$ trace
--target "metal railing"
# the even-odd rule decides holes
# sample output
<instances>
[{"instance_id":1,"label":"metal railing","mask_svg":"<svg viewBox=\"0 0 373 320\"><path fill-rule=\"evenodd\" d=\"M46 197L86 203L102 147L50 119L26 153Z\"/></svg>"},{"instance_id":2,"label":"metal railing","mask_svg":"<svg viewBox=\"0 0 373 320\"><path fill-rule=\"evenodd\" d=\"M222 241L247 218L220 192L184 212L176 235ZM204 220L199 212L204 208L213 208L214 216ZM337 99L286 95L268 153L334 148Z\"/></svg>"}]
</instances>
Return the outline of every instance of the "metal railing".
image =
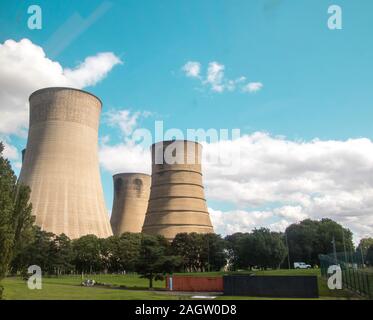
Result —
<instances>
[{"instance_id":1,"label":"metal railing","mask_svg":"<svg viewBox=\"0 0 373 320\"><path fill-rule=\"evenodd\" d=\"M366 298L373 299L373 272L369 272L369 269L363 269L364 265L353 259L342 259L347 255L338 253L340 254L335 255L331 254L327 255L319 255L321 275L326 278L328 277L328 270L329 266L334 265L339 265L341 269L342 273L342 285L343 289L348 289Z\"/></svg>"}]
</instances>

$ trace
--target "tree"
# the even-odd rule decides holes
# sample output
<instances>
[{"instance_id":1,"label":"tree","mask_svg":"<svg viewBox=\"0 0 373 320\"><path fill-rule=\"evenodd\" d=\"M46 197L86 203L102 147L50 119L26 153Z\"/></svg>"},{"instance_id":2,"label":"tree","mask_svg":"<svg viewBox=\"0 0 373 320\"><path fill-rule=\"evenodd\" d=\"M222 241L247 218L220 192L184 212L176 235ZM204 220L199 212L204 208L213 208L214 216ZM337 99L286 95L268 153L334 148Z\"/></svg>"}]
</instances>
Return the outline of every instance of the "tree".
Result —
<instances>
[{"instance_id":1,"label":"tree","mask_svg":"<svg viewBox=\"0 0 373 320\"><path fill-rule=\"evenodd\" d=\"M248 247L250 239L250 234L238 232L231 235L225 236L225 240L227 244L227 252L229 264L231 269L235 270L243 268L246 268L250 265L248 260L249 256L245 251Z\"/></svg>"},{"instance_id":2,"label":"tree","mask_svg":"<svg viewBox=\"0 0 373 320\"><path fill-rule=\"evenodd\" d=\"M282 233L272 232L268 229L264 228L256 229L251 233L238 233L225 237L228 244L229 260L234 271L239 268L246 269L251 269L254 267L265 268L278 268L285 258L287 254L287 252Z\"/></svg>"},{"instance_id":3,"label":"tree","mask_svg":"<svg viewBox=\"0 0 373 320\"><path fill-rule=\"evenodd\" d=\"M141 239L140 252L136 266L136 271L140 274L142 278L145 278L149 280L149 288L153 288L153 280L162 280L165 274L174 272L181 264L181 258L176 256L166 254L169 252L169 243L164 237L160 236L156 236L143 234Z\"/></svg>"},{"instance_id":4,"label":"tree","mask_svg":"<svg viewBox=\"0 0 373 320\"><path fill-rule=\"evenodd\" d=\"M332 240L335 239L336 251L341 253L341 258L344 257L346 249L346 255L350 252L354 251L354 247L352 239L352 232L348 229L344 228L336 222L330 219L323 219L320 221L307 219L298 223L290 225L285 232L287 236L288 242L290 259L292 263L300 261L315 265L319 263L318 256L320 254L328 254L333 252L333 247Z\"/></svg>"},{"instance_id":5,"label":"tree","mask_svg":"<svg viewBox=\"0 0 373 320\"><path fill-rule=\"evenodd\" d=\"M182 259L183 271L193 272L198 271L203 272L209 270L213 270L218 271L226 264L227 258L226 241L222 239L220 235L209 233L205 234L189 233L179 233L174 238L171 245L171 252L175 255L179 255Z\"/></svg>"},{"instance_id":6,"label":"tree","mask_svg":"<svg viewBox=\"0 0 373 320\"><path fill-rule=\"evenodd\" d=\"M171 252L175 255L180 256L182 260L183 270L189 272L202 271L202 263L201 258L203 254L203 240L202 235L195 233L180 233L175 236L172 242L171 247Z\"/></svg>"},{"instance_id":7,"label":"tree","mask_svg":"<svg viewBox=\"0 0 373 320\"><path fill-rule=\"evenodd\" d=\"M265 269L268 268L278 268L285 258L287 254L287 250L285 245L281 234L276 232L272 232L266 228L260 228L253 231L251 235L251 241L249 241L249 246L248 250L249 258L249 266L254 266Z\"/></svg>"},{"instance_id":8,"label":"tree","mask_svg":"<svg viewBox=\"0 0 373 320\"><path fill-rule=\"evenodd\" d=\"M359 257L358 260L362 260L361 256L363 256L364 262L367 260L367 256L369 248L372 246L373 246L373 238L364 238L360 240L359 244L356 249L356 257Z\"/></svg>"},{"instance_id":9,"label":"tree","mask_svg":"<svg viewBox=\"0 0 373 320\"><path fill-rule=\"evenodd\" d=\"M60 234L62 235L55 236L51 244L50 254L50 258L52 261L53 270L56 275L58 275L69 272L73 269L73 249L71 240L64 234Z\"/></svg>"},{"instance_id":10,"label":"tree","mask_svg":"<svg viewBox=\"0 0 373 320\"><path fill-rule=\"evenodd\" d=\"M53 264L54 258L52 254L52 250L53 240L55 236L53 233L47 232L42 230L37 226L33 226L32 239L25 244L21 251L19 251L12 261L11 265L11 269L13 273L20 271L26 278L28 266L33 265L38 265L42 269L43 273L53 273Z\"/></svg>"},{"instance_id":11,"label":"tree","mask_svg":"<svg viewBox=\"0 0 373 320\"><path fill-rule=\"evenodd\" d=\"M90 273L102 270L103 263L101 257L101 245L100 241L98 237L94 235L87 235L81 237L78 239L73 240L72 245L73 245L74 257L73 261L77 271L82 272Z\"/></svg>"},{"instance_id":12,"label":"tree","mask_svg":"<svg viewBox=\"0 0 373 320\"><path fill-rule=\"evenodd\" d=\"M373 245L372 245L368 248L366 256L366 261L365 261L367 265L372 266L373 266Z\"/></svg>"},{"instance_id":13,"label":"tree","mask_svg":"<svg viewBox=\"0 0 373 320\"><path fill-rule=\"evenodd\" d=\"M113 236L104 240L107 244L107 250L109 251L108 262L108 270L112 272L135 271L135 265L139 254L141 242L141 233L132 233L126 232L119 236Z\"/></svg>"},{"instance_id":14,"label":"tree","mask_svg":"<svg viewBox=\"0 0 373 320\"><path fill-rule=\"evenodd\" d=\"M29 202L30 189L26 186L17 183L17 179L11 167L9 160L5 159L2 154L4 148L2 143L0 141L0 253L0 281L4 278L9 268L13 256L19 251L31 234L30 230L31 230L34 219L31 214L31 205ZM0 300L1 298L3 289L0 285Z\"/></svg>"},{"instance_id":15,"label":"tree","mask_svg":"<svg viewBox=\"0 0 373 320\"><path fill-rule=\"evenodd\" d=\"M202 253L201 258L204 271L208 270L209 271L221 271L222 267L226 265L227 261L227 253L226 249L227 245L225 240L221 238L221 236L214 233L201 234L202 240Z\"/></svg>"}]
</instances>

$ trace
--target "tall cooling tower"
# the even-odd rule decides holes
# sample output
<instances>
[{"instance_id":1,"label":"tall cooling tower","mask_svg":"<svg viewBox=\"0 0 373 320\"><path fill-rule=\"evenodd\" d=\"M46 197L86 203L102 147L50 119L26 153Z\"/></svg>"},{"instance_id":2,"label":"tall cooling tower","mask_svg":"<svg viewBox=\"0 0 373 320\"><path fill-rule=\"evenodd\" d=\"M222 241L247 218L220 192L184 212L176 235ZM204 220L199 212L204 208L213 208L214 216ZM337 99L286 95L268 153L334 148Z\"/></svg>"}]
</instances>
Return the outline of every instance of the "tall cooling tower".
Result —
<instances>
[{"instance_id":1,"label":"tall cooling tower","mask_svg":"<svg viewBox=\"0 0 373 320\"><path fill-rule=\"evenodd\" d=\"M42 89L32 93L29 99L30 105L30 120L27 146L20 176L20 181L31 187L31 200L33 208L33 213L36 217L36 223L44 230L58 234L64 233L71 238L77 238L87 234L93 234L99 237L109 237L112 233L104 200L100 177L98 159L98 133L99 119L102 105L100 100L92 94L76 89L55 87Z\"/></svg>"},{"instance_id":2,"label":"tall cooling tower","mask_svg":"<svg viewBox=\"0 0 373 320\"><path fill-rule=\"evenodd\" d=\"M201 163L202 147L199 143L181 140L159 142L152 145L152 176L151 189L149 203L142 231L149 234L160 234L171 240L179 233L183 232L212 233L213 229L207 208L202 180Z\"/></svg>"},{"instance_id":3,"label":"tall cooling tower","mask_svg":"<svg viewBox=\"0 0 373 320\"><path fill-rule=\"evenodd\" d=\"M119 235L125 232L134 232L136 233L141 232L148 204L150 189L150 184L151 180L149 175L138 173L121 173L113 176L114 188L114 198L111 219L110 221L114 235Z\"/></svg>"}]
</instances>

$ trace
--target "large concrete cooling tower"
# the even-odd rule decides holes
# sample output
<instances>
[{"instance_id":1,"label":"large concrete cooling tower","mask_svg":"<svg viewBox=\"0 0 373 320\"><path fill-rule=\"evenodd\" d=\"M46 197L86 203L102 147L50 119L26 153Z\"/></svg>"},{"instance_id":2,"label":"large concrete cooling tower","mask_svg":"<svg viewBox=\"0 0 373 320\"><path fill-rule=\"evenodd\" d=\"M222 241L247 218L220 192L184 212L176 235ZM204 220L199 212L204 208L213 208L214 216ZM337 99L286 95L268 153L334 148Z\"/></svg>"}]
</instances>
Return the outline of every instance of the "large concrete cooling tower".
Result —
<instances>
[{"instance_id":1,"label":"large concrete cooling tower","mask_svg":"<svg viewBox=\"0 0 373 320\"><path fill-rule=\"evenodd\" d=\"M149 203L142 231L149 234L161 234L170 240L174 238L177 233L185 232L212 233L213 229L208 212L204 194L204 189L202 181L201 162L202 147L199 143L181 140L160 142L152 145L152 179Z\"/></svg>"},{"instance_id":2,"label":"large concrete cooling tower","mask_svg":"<svg viewBox=\"0 0 373 320\"><path fill-rule=\"evenodd\" d=\"M99 237L109 237L112 233L109 218L105 207L99 171L98 158L98 128L101 109L101 101L92 94L76 89L55 87L42 89L35 92L29 97L30 107L30 120L27 147L20 176L20 181L31 187L31 200L33 208L33 213L36 217L36 223L44 230L59 234L64 233L71 238L77 238L87 234L93 234Z\"/></svg>"},{"instance_id":3,"label":"large concrete cooling tower","mask_svg":"<svg viewBox=\"0 0 373 320\"><path fill-rule=\"evenodd\" d=\"M113 176L114 188L114 198L111 219L110 221L114 235L119 235L125 232L134 232L136 233L141 232L148 204L150 189L150 184L151 180L149 175L138 173L121 173Z\"/></svg>"}]
</instances>

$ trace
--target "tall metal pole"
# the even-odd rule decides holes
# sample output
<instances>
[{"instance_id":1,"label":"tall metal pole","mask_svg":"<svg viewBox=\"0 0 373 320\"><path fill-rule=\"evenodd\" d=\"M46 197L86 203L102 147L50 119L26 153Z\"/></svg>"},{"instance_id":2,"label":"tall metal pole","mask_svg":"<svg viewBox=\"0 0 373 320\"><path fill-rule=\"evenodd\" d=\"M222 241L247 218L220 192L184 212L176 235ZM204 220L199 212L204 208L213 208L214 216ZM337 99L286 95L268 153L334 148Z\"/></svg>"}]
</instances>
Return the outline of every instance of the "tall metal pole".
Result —
<instances>
[{"instance_id":1,"label":"tall metal pole","mask_svg":"<svg viewBox=\"0 0 373 320\"><path fill-rule=\"evenodd\" d=\"M342 236L344 249L345 263L347 263L347 255L345 241L344 233L344 229L342 227Z\"/></svg>"},{"instance_id":2,"label":"tall metal pole","mask_svg":"<svg viewBox=\"0 0 373 320\"><path fill-rule=\"evenodd\" d=\"M362 246L361 244L360 249L362 264L362 268L364 268L364 258L363 253Z\"/></svg>"},{"instance_id":3,"label":"tall metal pole","mask_svg":"<svg viewBox=\"0 0 373 320\"><path fill-rule=\"evenodd\" d=\"M288 243L288 239L286 231L285 232L286 246L287 246L288 254L287 258L288 262L288 269L291 269L290 264L290 252Z\"/></svg>"},{"instance_id":4,"label":"tall metal pole","mask_svg":"<svg viewBox=\"0 0 373 320\"><path fill-rule=\"evenodd\" d=\"M333 248L334 260L335 264L337 264L337 260L336 245L335 240L334 235L332 240Z\"/></svg>"},{"instance_id":5,"label":"tall metal pole","mask_svg":"<svg viewBox=\"0 0 373 320\"><path fill-rule=\"evenodd\" d=\"M210 272L210 247L209 242L209 238L207 235L207 239L208 253L208 272Z\"/></svg>"}]
</instances>

